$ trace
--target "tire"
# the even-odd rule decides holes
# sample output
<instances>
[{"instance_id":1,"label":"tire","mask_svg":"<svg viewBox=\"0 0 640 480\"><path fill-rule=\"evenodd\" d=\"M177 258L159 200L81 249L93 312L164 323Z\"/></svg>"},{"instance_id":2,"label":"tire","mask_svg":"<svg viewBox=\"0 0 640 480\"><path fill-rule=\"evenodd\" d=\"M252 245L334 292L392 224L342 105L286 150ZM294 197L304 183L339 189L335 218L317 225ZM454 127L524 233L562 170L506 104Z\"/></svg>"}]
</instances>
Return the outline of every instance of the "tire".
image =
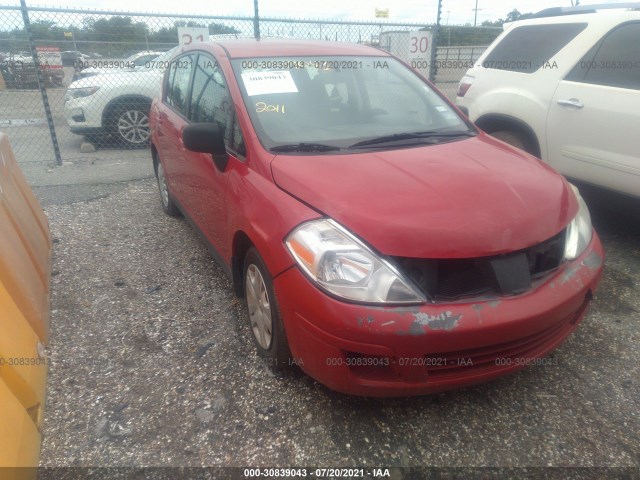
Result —
<instances>
[{"instance_id":1,"label":"tire","mask_svg":"<svg viewBox=\"0 0 640 480\"><path fill-rule=\"evenodd\" d=\"M142 100L135 100L133 101L123 102L113 108L109 115L108 130L119 145L125 146L129 148L140 148L145 147L149 144L150 136L149 117L150 107L150 103Z\"/></svg>"},{"instance_id":2,"label":"tire","mask_svg":"<svg viewBox=\"0 0 640 480\"><path fill-rule=\"evenodd\" d=\"M243 272L243 279L245 303L247 308L249 326L259 356L266 360L267 365L277 370L281 370L288 366L290 362L291 354L274 291L272 278L267 269L264 262L255 248L251 247L245 256Z\"/></svg>"},{"instance_id":3,"label":"tire","mask_svg":"<svg viewBox=\"0 0 640 480\"><path fill-rule=\"evenodd\" d=\"M490 133L490 135L515 147L525 151L530 154L535 155L535 154L529 140L525 136L518 132L511 130L502 130Z\"/></svg>"},{"instance_id":4,"label":"tire","mask_svg":"<svg viewBox=\"0 0 640 480\"><path fill-rule=\"evenodd\" d=\"M167 215L174 217L181 217L181 212L173 201L167 185L163 167L161 162L159 160L155 167L156 176L163 210Z\"/></svg>"}]
</instances>

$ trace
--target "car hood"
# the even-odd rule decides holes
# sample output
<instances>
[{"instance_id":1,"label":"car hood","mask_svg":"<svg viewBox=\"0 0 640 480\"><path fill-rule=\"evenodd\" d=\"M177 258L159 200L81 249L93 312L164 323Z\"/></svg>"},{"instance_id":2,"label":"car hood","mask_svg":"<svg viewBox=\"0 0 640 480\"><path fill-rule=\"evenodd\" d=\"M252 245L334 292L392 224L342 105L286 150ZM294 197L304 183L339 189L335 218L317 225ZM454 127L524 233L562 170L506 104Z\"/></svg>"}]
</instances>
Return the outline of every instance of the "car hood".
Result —
<instances>
[{"instance_id":1,"label":"car hood","mask_svg":"<svg viewBox=\"0 0 640 480\"><path fill-rule=\"evenodd\" d=\"M80 74L88 75L105 74L119 73L136 71L136 69L127 67L117 68L104 68L92 67L88 67L81 70Z\"/></svg>"},{"instance_id":2,"label":"car hood","mask_svg":"<svg viewBox=\"0 0 640 480\"><path fill-rule=\"evenodd\" d=\"M577 202L566 181L556 172L538 160L503 143L482 134L477 137L445 144L388 151L370 151L357 154L306 156L276 155L271 163L274 180L279 187L343 225L385 255L421 258L463 258L495 255L522 249L544 241L561 231L577 213Z\"/></svg>"},{"instance_id":3,"label":"car hood","mask_svg":"<svg viewBox=\"0 0 640 480\"><path fill-rule=\"evenodd\" d=\"M143 85L152 82L156 83L162 80L163 72L152 70L126 71L101 73L79 79L71 83L68 88L83 88L95 86L101 86L105 85L112 86L132 84L134 83Z\"/></svg>"}]
</instances>

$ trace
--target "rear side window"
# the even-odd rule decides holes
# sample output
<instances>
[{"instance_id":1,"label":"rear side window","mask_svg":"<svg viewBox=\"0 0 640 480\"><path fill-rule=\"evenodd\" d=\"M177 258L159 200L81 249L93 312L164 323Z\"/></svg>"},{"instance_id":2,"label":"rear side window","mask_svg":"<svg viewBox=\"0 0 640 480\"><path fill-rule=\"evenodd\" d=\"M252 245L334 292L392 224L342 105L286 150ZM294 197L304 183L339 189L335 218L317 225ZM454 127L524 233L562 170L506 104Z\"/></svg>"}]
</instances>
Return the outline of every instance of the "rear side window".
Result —
<instances>
[{"instance_id":1,"label":"rear side window","mask_svg":"<svg viewBox=\"0 0 640 480\"><path fill-rule=\"evenodd\" d=\"M188 106L187 99L193 64L192 56L188 55L180 57L173 61L169 67L169 73L166 97L165 102L170 105L179 113L186 116Z\"/></svg>"},{"instance_id":2,"label":"rear side window","mask_svg":"<svg viewBox=\"0 0 640 480\"><path fill-rule=\"evenodd\" d=\"M640 90L640 51L638 47L640 43L640 23L632 23L620 26L613 30L592 48L573 69L566 79L571 81Z\"/></svg>"},{"instance_id":3,"label":"rear side window","mask_svg":"<svg viewBox=\"0 0 640 480\"><path fill-rule=\"evenodd\" d=\"M582 31L586 28L587 23L571 23L567 24L533 25L518 27L507 34L495 47L484 60L482 66L486 68L513 71L524 73L533 73L542 67Z\"/></svg>"}]
</instances>

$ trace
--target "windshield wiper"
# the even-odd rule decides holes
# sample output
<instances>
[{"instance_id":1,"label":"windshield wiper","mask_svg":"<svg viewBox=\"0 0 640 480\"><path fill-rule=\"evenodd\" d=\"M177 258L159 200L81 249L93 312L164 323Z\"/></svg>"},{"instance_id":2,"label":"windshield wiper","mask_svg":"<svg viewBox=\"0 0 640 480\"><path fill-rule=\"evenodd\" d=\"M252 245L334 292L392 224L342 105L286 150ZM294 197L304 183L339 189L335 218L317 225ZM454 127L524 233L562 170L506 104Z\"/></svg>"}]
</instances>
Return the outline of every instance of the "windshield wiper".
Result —
<instances>
[{"instance_id":1,"label":"windshield wiper","mask_svg":"<svg viewBox=\"0 0 640 480\"><path fill-rule=\"evenodd\" d=\"M336 146L317 143L306 143L302 143L294 144L288 144L280 145L269 148L270 151L275 152L321 152L336 151L342 149Z\"/></svg>"},{"instance_id":2,"label":"windshield wiper","mask_svg":"<svg viewBox=\"0 0 640 480\"><path fill-rule=\"evenodd\" d=\"M431 139L444 138L467 137L471 137L476 136L476 133L470 130L459 130L455 131L432 131L414 132L400 133L378 137L356 143L347 148L357 148L386 143L415 139Z\"/></svg>"}]
</instances>

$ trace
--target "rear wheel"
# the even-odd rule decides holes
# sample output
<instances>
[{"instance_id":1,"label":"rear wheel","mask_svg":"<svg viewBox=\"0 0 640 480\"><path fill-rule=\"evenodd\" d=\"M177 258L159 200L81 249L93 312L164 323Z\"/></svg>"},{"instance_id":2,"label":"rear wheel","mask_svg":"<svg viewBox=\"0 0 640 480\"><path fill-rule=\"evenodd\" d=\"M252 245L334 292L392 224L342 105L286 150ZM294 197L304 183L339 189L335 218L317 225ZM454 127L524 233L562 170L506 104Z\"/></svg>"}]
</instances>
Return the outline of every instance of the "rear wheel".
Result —
<instances>
[{"instance_id":1,"label":"rear wheel","mask_svg":"<svg viewBox=\"0 0 640 480\"><path fill-rule=\"evenodd\" d=\"M259 355L266 360L269 366L278 369L282 369L288 365L291 354L275 296L272 279L262 259L253 246L247 253L244 262L244 279L245 299L248 312L249 326Z\"/></svg>"},{"instance_id":2,"label":"rear wheel","mask_svg":"<svg viewBox=\"0 0 640 480\"><path fill-rule=\"evenodd\" d=\"M168 215L176 217L180 216L180 211L175 204L172 199L169 191L162 163L158 160L156 167L156 176L158 184L162 205L164 212Z\"/></svg>"}]
</instances>

